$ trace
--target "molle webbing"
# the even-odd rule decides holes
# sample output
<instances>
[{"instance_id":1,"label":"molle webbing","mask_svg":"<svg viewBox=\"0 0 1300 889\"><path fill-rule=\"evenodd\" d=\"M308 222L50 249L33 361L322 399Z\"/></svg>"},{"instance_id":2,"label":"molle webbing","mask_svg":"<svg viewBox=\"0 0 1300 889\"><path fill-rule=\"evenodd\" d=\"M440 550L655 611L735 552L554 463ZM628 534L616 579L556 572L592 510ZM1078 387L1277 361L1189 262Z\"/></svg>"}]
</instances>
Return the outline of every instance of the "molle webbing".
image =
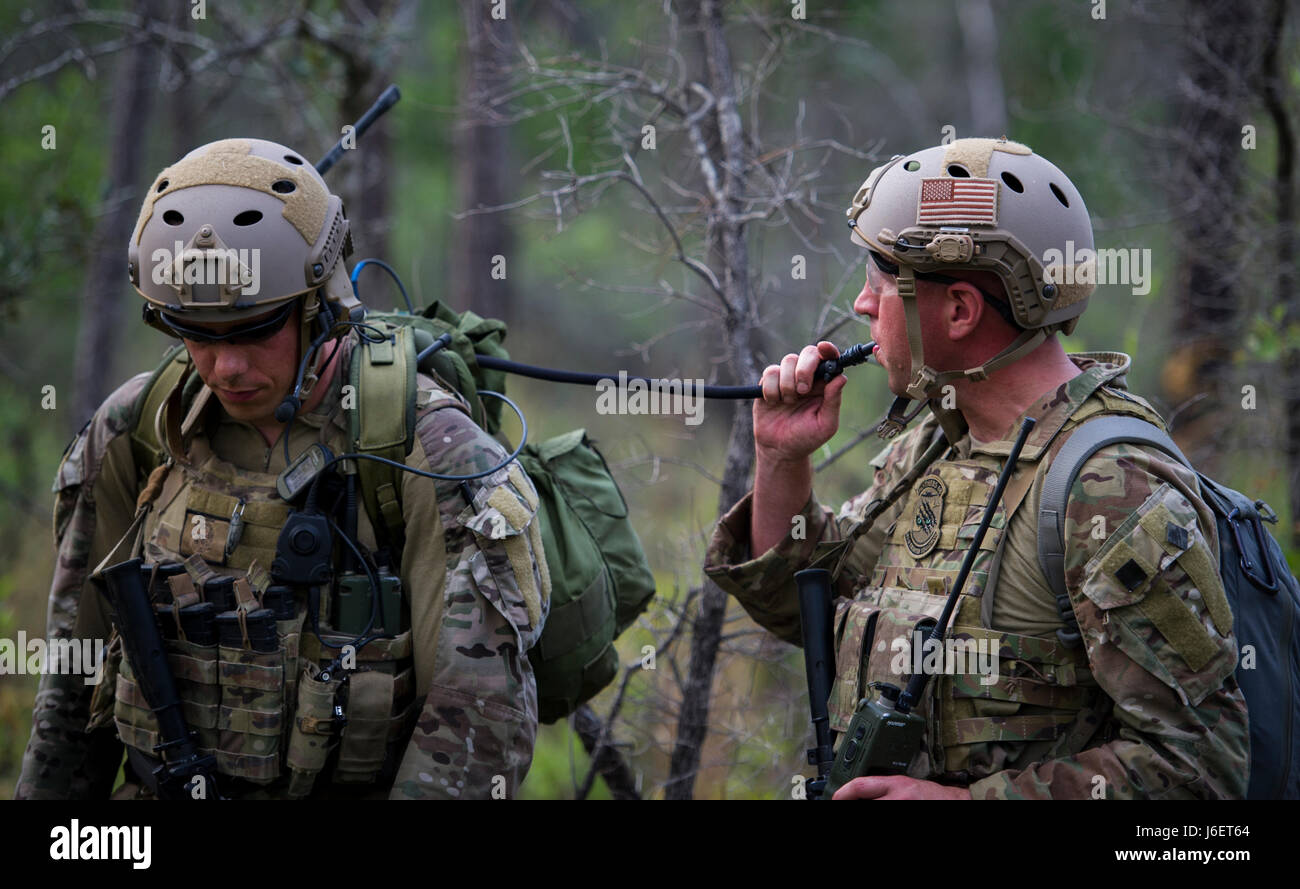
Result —
<instances>
[{"instance_id":1,"label":"molle webbing","mask_svg":"<svg viewBox=\"0 0 1300 889\"><path fill-rule=\"evenodd\" d=\"M165 453L155 431L155 417L172 390L191 369L189 355L183 344L179 343L169 349L140 395L133 409L130 439L132 454L138 474L144 475L163 462Z\"/></svg>"},{"instance_id":2,"label":"molle webbing","mask_svg":"<svg viewBox=\"0 0 1300 889\"><path fill-rule=\"evenodd\" d=\"M936 704L940 712L941 740L947 769L966 768L966 745L1055 741L1063 755L1074 754L1093 734L1074 732L1070 726L1098 703L1100 693L1085 653L1052 639L1008 633L977 626L981 602L965 596L946 644L989 652L997 658L997 679L971 673L942 676L936 690Z\"/></svg>"},{"instance_id":3,"label":"molle webbing","mask_svg":"<svg viewBox=\"0 0 1300 889\"><path fill-rule=\"evenodd\" d=\"M357 401L350 415L351 439L355 450L403 463L411 450L414 435L415 415L416 361L411 327L389 327L388 338L379 342L363 340L352 357L350 373ZM400 470L371 460L357 460L356 466L366 510L376 528L383 528L392 547L400 549L404 541L404 523L400 498L401 483Z\"/></svg>"}]
</instances>

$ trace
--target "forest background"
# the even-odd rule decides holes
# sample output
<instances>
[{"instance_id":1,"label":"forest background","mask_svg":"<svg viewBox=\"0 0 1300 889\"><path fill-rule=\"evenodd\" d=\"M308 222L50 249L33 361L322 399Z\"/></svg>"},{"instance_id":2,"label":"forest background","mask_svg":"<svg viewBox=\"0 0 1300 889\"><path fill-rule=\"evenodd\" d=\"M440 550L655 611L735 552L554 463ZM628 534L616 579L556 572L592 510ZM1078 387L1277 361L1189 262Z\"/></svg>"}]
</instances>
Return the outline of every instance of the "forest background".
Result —
<instances>
[{"instance_id":1,"label":"forest background","mask_svg":"<svg viewBox=\"0 0 1300 889\"><path fill-rule=\"evenodd\" d=\"M1300 546L1300 303L1295 292L1296 8L1283 0L1072 0L667 0L639 3L610 0L311 0L271 5L242 0L3 3L0 16L0 639L42 635L52 562L50 483L64 446L106 394L131 375L154 367L168 342L141 323L124 250L145 189L159 169L204 142L241 135L272 139L319 158L390 82L403 98L327 176L348 207L357 254L391 262L418 307L434 300L507 320L512 358L555 367L740 383L821 335L845 346L867 335L848 307L861 288L863 254L848 241L842 212L871 168L895 155L963 136L1005 136L1028 144L1067 172L1087 201L1099 246L1149 260L1142 280L1101 285L1066 350L1120 350L1135 358L1128 384L1171 419L1175 437L1202 470L1273 504L1294 570ZM652 608L619 642L624 668L617 681L572 719L542 729L525 797L784 798L797 790L810 734L801 653L760 630L698 570L716 516L747 489L753 456L748 403L708 402L699 426L679 416L602 416L593 389L510 379L536 440L582 425L600 445L620 482L659 583ZM888 394L875 370L852 370L839 433L818 457L818 498L832 506L863 489ZM30 729L35 677L0 675L0 797L10 796ZM398 290L378 271L365 271L360 297L377 310L399 306Z\"/></svg>"}]
</instances>

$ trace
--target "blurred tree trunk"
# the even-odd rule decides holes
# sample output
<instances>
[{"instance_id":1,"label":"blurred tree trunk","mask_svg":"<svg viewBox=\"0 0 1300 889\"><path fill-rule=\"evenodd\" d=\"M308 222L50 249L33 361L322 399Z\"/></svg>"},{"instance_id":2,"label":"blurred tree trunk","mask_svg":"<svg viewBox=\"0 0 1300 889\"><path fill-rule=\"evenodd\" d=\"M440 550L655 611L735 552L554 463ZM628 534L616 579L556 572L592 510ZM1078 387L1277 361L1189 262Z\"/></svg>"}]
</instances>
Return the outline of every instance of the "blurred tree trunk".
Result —
<instances>
[{"instance_id":1,"label":"blurred tree trunk","mask_svg":"<svg viewBox=\"0 0 1300 889\"><path fill-rule=\"evenodd\" d=\"M536 21L548 21L558 32L562 41L583 52L597 48L598 42L589 17L574 0L547 0L533 9L532 16Z\"/></svg>"},{"instance_id":2,"label":"blurred tree trunk","mask_svg":"<svg viewBox=\"0 0 1300 889\"><path fill-rule=\"evenodd\" d=\"M369 257L389 259L389 184L392 180L390 116L386 115L377 120L340 162L330 178L339 180L331 189L348 195L346 207L356 252L353 262ZM395 59L392 55L377 56L359 47L343 57L347 87L340 105L342 120L339 132L328 134L330 146L342 136L341 125L352 125L365 112L392 81ZM360 23L386 20L399 14L400 3L392 3L387 0L360 0L359 9L350 9L349 18ZM362 292L376 295L371 305L377 309L405 306L395 288L373 281Z\"/></svg>"},{"instance_id":3,"label":"blurred tree trunk","mask_svg":"<svg viewBox=\"0 0 1300 889\"><path fill-rule=\"evenodd\" d=\"M574 727L579 736L588 755L594 757L592 765L596 773L605 779L606 785L615 800L641 800L635 775L623 755L610 743L600 743L605 726L588 704L582 704L574 714ZM579 798L586 798L585 792Z\"/></svg>"},{"instance_id":4,"label":"blurred tree trunk","mask_svg":"<svg viewBox=\"0 0 1300 889\"><path fill-rule=\"evenodd\" d=\"M1283 306L1282 327L1285 332L1280 360L1284 402L1285 432L1285 449L1291 524L1289 546L1300 549L1300 352L1291 333L1300 323L1300 297L1295 292L1296 235L1295 230L1295 133L1288 110L1290 99L1288 84L1289 73L1279 51L1285 38L1287 0L1273 0L1262 58L1262 88L1264 103L1273 121L1277 140L1277 154L1275 164L1277 247L1277 287L1274 304Z\"/></svg>"},{"instance_id":5,"label":"blurred tree trunk","mask_svg":"<svg viewBox=\"0 0 1300 889\"><path fill-rule=\"evenodd\" d=\"M997 138L1007 133L1006 97L998 59L998 38L995 18L989 0L956 0L956 9L965 51L965 71L970 100L972 136Z\"/></svg>"},{"instance_id":6,"label":"blurred tree trunk","mask_svg":"<svg viewBox=\"0 0 1300 889\"><path fill-rule=\"evenodd\" d=\"M93 233L83 294L71 411L65 415L68 430L75 433L117 384L114 358L129 315L138 318L138 308L129 313L124 298L129 291L126 269L126 250L138 215L145 144L151 118L159 68L159 52L154 44L146 41L125 52L115 73L114 100L109 117L111 137L106 193L102 205L103 210ZM136 0L135 12L150 19L158 15L158 0Z\"/></svg>"},{"instance_id":7,"label":"blurred tree trunk","mask_svg":"<svg viewBox=\"0 0 1300 889\"><path fill-rule=\"evenodd\" d=\"M459 117L456 125L455 160L458 208L463 210L502 205L508 200L510 176L509 148L510 128L495 121L488 104L490 97L503 91L507 71L512 59L514 43L509 20L492 20L489 5L473 0L458 0L466 37L461 66ZM480 213L464 217L455 223L457 248L452 251L451 291L446 297L457 310L471 309L481 315L511 321L514 297L509 270L514 242L513 231L508 213ZM506 278L492 278L495 256L507 258Z\"/></svg>"},{"instance_id":8,"label":"blurred tree trunk","mask_svg":"<svg viewBox=\"0 0 1300 889\"><path fill-rule=\"evenodd\" d=\"M174 162L198 146L202 137L196 112L203 97L198 96L190 78L185 77L176 85L176 89L167 96L167 113L170 125L170 146L166 163ZM171 27L183 32L191 32L193 21L188 4L176 3L171 7L168 18ZM179 68L184 68L184 58L175 45L168 46L173 62Z\"/></svg>"},{"instance_id":9,"label":"blurred tree trunk","mask_svg":"<svg viewBox=\"0 0 1300 889\"><path fill-rule=\"evenodd\" d=\"M680 0L679 7L685 26L700 28L704 69L703 81L714 105L704 119L712 124L713 133L696 143L699 164L716 172L718 192L710 209L710 263L716 270L726 304L723 329L727 352L724 365L733 368L737 381L749 382L759 377L754 356L756 316L744 222L739 221L749 172L755 162L746 146L729 48L725 38L721 0ZM706 577L698 613L693 621L691 650L665 793L666 799L691 799L707 732L712 684L727 606L727 594ZM735 401L718 507L720 517L746 494L753 466L754 454L751 403Z\"/></svg>"},{"instance_id":10,"label":"blurred tree trunk","mask_svg":"<svg viewBox=\"0 0 1300 889\"><path fill-rule=\"evenodd\" d=\"M1240 252L1248 248L1244 181L1243 116L1253 103L1252 88L1259 70L1260 47L1267 29L1266 10L1259 4L1242 4L1226 0L1187 0L1185 6L1186 36L1179 79L1178 141L1165 146L1174 169L1172 201L1181 227L1172 350L1161 372L1165 397L1179 413L1177 431L1184 450L1203 472L1213 475L1221 472L1220 456L1228 447L1220 437L1231 424L1222 422L1226 412L1238 411L1237 398L1230 391L1232 357L1241 333L1243 295L1238 285Z\"/></svg>"}]
</instances>

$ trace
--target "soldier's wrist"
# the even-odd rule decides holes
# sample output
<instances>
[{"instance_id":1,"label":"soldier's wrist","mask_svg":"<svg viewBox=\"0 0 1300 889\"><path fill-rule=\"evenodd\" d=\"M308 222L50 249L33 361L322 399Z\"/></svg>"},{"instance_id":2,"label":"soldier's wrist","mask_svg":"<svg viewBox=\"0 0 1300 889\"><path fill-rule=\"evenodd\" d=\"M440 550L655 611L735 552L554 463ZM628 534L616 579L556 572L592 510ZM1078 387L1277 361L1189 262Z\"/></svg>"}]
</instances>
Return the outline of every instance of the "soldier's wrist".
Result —
<instances>
[{"instance_id":1,"label":"soldier's wrist","mask_svg":"<svg viewBox=\"0 0 1300 889\"><path fill-rule=\"evenodd\" d=\"M791 470L811 469L811 452L801 454L764 446L756 445L756 466L776 471L787 472Z\"/></svg>"}]
</instances>

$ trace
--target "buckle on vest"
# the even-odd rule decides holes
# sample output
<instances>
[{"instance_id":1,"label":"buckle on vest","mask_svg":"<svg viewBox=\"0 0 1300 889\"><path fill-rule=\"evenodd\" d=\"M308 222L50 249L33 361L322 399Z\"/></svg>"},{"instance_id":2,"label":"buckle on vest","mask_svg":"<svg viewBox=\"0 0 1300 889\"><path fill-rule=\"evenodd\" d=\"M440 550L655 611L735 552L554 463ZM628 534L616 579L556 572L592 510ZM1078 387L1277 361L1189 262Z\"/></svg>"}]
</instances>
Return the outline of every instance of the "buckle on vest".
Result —
<instances>
[{"instance_id":1,"label":"buckle on vest","mask_svg":"<svg viewBox=\"0 0 1300 889\"><path fill-rule=\"evenodd\" d=\"M332 735L340 733L347 723L347 718L341 705L334 703L331 717L326 718L307 716L300 717L297 721L300 730L307 734Z\"/></svg>"},{"instance_id":2,"label":"buckle on vest","mask_svg":"<svg viewBox=\"0 0 1300 889\"><path fill-rule=\"evenodd\" d=\"M905 429L910 422L928 404L928 400L921 400L913 410L908 413L905 409L911 399L905 396L897 396L884 418L878 424L875 431L878 436L886 441L892 439Z\"/></svg>"}]
</instances>

